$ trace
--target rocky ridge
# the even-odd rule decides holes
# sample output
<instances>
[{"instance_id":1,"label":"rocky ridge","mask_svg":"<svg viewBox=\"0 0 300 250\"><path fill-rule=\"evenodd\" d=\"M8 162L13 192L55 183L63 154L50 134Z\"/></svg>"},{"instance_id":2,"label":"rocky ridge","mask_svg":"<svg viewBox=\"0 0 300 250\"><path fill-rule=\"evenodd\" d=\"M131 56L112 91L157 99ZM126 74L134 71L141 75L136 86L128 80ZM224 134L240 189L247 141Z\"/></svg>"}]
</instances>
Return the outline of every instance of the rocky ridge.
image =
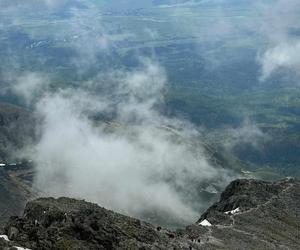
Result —
<instances>
[{"instance_id":1,"label":"rocky ridge","mask_svg":"<svg viewBox=\"0 0 300 250\"><path fill-rule=\"evenodd\" d=\"M11 242L0 240L1 244L8 244L2 249L7 249L11 246L22 246L29 249L119 249L261 249L299 249L300 243L300 181L293 179L287 179L282 181L273 183L255 180L237 180L232 182L221 195L220 201L216 203L203 214L198 222L183 229L172 231L151 225L145 222L110 211L88 202L67 198L41 198L28 203L22 217L12 217L5 227L3 234L7 235Z\"/></svg>"}]
</instances>

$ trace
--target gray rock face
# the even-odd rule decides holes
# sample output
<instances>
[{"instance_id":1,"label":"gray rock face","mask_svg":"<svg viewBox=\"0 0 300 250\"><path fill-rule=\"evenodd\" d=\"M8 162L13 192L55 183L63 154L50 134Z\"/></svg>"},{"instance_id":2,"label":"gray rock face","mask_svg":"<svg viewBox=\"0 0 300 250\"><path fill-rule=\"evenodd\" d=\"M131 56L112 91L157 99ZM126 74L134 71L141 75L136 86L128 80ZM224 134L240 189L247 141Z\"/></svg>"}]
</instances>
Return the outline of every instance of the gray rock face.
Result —
<instances>
[{"instance_id":1,"label":"gray rock face","mask_svg":"<svg viewBox=\"0 0 300 250\"><path fill-rule=\"evenodd\" d=\"M0 239L0 249L3 250L16 250L18 249L14 247L11 243L4 240L5 239Z\"/></svg>"},{"instance_id":2,"label":"gray rock face","mask_svg":"<svg viewBox=\"0 0 300 250\"><path fill-rule=\"evenodd\" d=\"M12 217L5 227L5 232L14 243L32 249L174 249L299 249L300 243L300 181L290 179L275 183L252 180L238 180L231 183L222 194L220 201L207 210L198 222L175 232L165 229L110 211L88 202L65 198L54 199L50 198L42 198L28 203L25 209L23 217ZM213 225L204 227L199 224L205 219Z\"/></svg>"},{"instance_id":3,"label":"gray rock face","mask_svg":"<svg viewBox=\"0 0 300 250\"><path fill-rule=\"evenodd\" d=\"M300 181L292 179L288 179L283 181L275 183L271 183L254 180L237 180L231 183L222 194L219 202L215 204L204 213L198 222L206 219L213 224L208 235L208 239L214 239L221 243L227 249L299 249L300 245ZM236 213L225 213L236 209L240 211Z\"/></svg>"},{"instance_id":4,"label":"gray rock face","mask_svg":"<svg viewBox=\"0 0 300 250\"><path fill-rule=\"evenodd\" d=\"M100 207L95 204L90 203L67 198L54 199L53 198L39 199L28 203L25 209L23 218L12 217L4 232L9 236L11 231L16 232L11 239L17 242L21 245L31 249L150 249L153 245L158 244L168 247L170 238L174 237L172 233L166 230L163 232L151 225L129 217L118 214Z\"/></svg>"}]
</instances>

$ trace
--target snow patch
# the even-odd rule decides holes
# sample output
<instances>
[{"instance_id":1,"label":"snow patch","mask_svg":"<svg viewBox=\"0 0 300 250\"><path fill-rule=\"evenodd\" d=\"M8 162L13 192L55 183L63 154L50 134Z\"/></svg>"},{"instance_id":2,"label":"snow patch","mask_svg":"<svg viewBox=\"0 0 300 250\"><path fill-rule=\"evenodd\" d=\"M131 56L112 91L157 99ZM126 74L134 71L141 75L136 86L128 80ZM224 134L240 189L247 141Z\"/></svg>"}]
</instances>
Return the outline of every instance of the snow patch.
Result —
<instances>
[{"instance_id":1,"label":"snow patch","mask_svg":"<svg viewBox=\"0 0 300 250\"><path fill-rule=\"evenodd\" d=\"M240 208L239 207L235 209L230 211L225 212L225 214L229 215L233 215L239 213L240 212Z\"/></svg>"},{"instance_id":2,"label":"snow patch","mask_svg":"<svg viewBox=\"0 0 300 250\"><path fill-rule=\"evenodd\" d=\"M5 167L6 165L7 164L1 163L0 162L0 167Z\"/></svg>"},{"instance_id":3,"label":"snow patch","mask_svg":"<svg viewBox=\"0 0 300 250\"><path fill-rule=\"evenodd\" d=\"M0 239L4 239L6 241L10 241L7 235L0 235ZM14 248L16 248L18 250L31 250L31 249L20 247L14 246Z\"/></svg>"},{"instance_id":4,"label":"snow patch","mask_svg":"<svg viewBox=\"0 0 300 250\"><path fill-rule=\"evenodd\" d=\"M0 238L4 239L6 241L10 241L7 235L0 235Z\"/></svg>"},{"instance_id":5,"label":"snow patch","mask_svg":"<svg viewBox=\"0 0 300 250\"><path fill-rule=\"evenodd\" d=\"M198 224L205 227L209 227L213 225L206 219L204 220L203 221Z\"/></svg>"},{"instance_id":6,"label":"snow patch","mask_svg":"<svg viewBox=\"0 0 300 250\"><path fill-rule=\"evenodd\" d=\"M249 171L242 170L241 172L244 174L251 174L251 172Z\"/></svg>"},{"instance_id":7,"label":"snow patch","mask_svg":"<svg viewBox=\"0 0 300 250\"><path fill-rule=\"evenodd\" d=\"M203 190L206 191L206 192L214 194L218 194L218 192L216 188L214 186L210 185L211 186L205 187L207 188Z\"/></svg>"}]
</instances>

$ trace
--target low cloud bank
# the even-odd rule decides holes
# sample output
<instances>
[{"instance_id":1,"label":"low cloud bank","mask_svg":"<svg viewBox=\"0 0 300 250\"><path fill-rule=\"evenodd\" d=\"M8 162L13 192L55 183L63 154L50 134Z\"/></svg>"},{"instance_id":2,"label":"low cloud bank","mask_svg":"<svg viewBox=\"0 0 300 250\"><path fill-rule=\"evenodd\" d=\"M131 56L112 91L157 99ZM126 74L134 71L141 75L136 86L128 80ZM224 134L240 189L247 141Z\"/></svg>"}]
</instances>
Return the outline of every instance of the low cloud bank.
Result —
<instances>
[{"instance_id":1,"label":"low cloud bank","mask_svg":"<svg viewBox=\"0 0 300 250\"><path fill-rule=\"evenodd\" d=\"M215 187L224 187L234 177L230 171L211 165L201 144L197 139L199 135L197 129L187 121L175 118L168 118L161 114L160 109L164 104L163 96L168 80L165 70L155 61L141 57L139 66L131 70L109 70L104 73L93 75L86 80L76 84L77 87L65 86L54 88L53 75L45 75L38 72L16 73L11 90L18 96L23 98L25 104L33 109L40 123L37 129L38 141L27 146L23 153L26 158L34 160L37 172L34 183L44 196L68 196L88 200L117 211L145 219L151 214L158 217L169 216L173 222L183 225L194 222L198 219L200 211L207 206L207 200L202 200L199 193L203 184L206 188L210 183ZM75 68L86 74L97 62L97 53L105 51L109 54L110 40L99 19L95 28L90 23L97 14L91 9L72 9L69 26L57 31L56 35L66 34L77 37L72 45L78 56L74 60ZM56 7L56 1L47 3L48 8Z\"/></svg>"},{"instance_id":2,"label":"low cloud bank","mask_svg":"<svg viewBox=\"0 0 300 250\"><path fill-rule=\"evenodd\" d=\"M40 129L40 139L37 144L30 146L26 149L26 156L34 160L37 168L37 174L35 182L36 187L46 195L57 196L70 196L96 202L103 206L134 216L141 217L150 212L161 214L166 214L178 223L190 223L195 221L199 215L199 210L207 205L198 196L199 188L202 183L212 183L223 186L232 178L230 173L223 169L217 169L209 164L201 147L195 148L193 141L198 135L196 129L189 123L182 120L166 118L160 114L158 108L163 102L163 93L167 80L165 72L158 64L147 59L143 59L139 69L129 72L112 72L103 77L105 82L99 80L101 76L94 80L84 84L84 88L67 88L53 91L47 90L40 91L38 97L34 91L31 97L28 92L33 86L37 87L43 78L30 74L18 79L18 84L14 88L17 93L25 98L29 104L34 100L35 113L42 121ZM110 113L114 114L113 122L108 125L100 121L95 121L95 117L104 113Z\"/></svg>"}]
</instances>

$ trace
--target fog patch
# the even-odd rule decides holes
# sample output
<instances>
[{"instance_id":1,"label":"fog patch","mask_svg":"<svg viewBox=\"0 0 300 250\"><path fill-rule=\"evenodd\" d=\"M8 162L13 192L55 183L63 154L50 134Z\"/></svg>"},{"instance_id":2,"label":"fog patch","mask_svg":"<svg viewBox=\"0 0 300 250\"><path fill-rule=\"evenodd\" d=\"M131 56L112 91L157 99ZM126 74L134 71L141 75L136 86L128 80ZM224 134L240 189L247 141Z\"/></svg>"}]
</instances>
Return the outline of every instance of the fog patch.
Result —
<instances>
[{"instance_id":1,"label":"fog patch","mask_svg":"<svg viewBox=\"0 0 300 250\"><path fill-rule=\"evenodd\" d=\"M26 73L16 77L12 86L12 92L22 99L23 99L23 101L26 106L29 106L35 102L42 92L42 91L47 89L49 84L50 84L50 80L44 75L43 74L35 73L29 72L31 73Z\"/></svg>"},{"instance_id":2,"label":"fog patch","mask_svg":"<svg viewBox=\"0 0 300 250\"><path fill-rule=\"evenodd\" d=\"M244 145L248 145L254 148L258 149L260 146L263 140L266 139L267 135L253 122L250 119L246 118L240 127L235 128L231 128L226 131L227 137L227 138L224 142L224 146L228 151L232 151L237 147Z\"/></svg>"},{"instance_id":3,"label":"fog patch","mask_svg":"<svg viewBox=\"0 0 300 250\"><path fill-rule=\"evenodd\" d=\"M37 128L38 140L33 144L29 143L23 151L25 157L34 161L37 173L34 184L43 196L66 196L89 200L103 206L126 214L144 219L150 214L157 217L167 215L176 224L188 224L197 220L201 209L207 207L207 201L200 198L199 193L201 185L222 188L236 176L229 171L209 164L205 151L198 140L199 136L198 128L186 120L166 117L161 114L160 109L164 104L164 92L168 84L168 78L164 69L159 63L146 58L140 58L140 64L133 70L109 69L102 73L89 75L89 71L100 61L96 59L99 52L108 51L111 45L108 33L101 25L101 20L91 7L85 11L70 9L69 25L55 34L60 37L72 37L71 47L76 51L77 55L72 64L76 65L76 74L88 73L88 80L82 81L73 87L69 85L61 88L50 88L56 84L51 77L34 72L20 74L13 80L12 91L23 98L25 104L33 109L39 123ZM56 1L47 3L47 7L56 7ZM224 27L221 18L219 23ZM148 35L155 36L155 32ZM230 26L226 31L230 32Z\"/></svg>"},{"instance_id":4,"label":"fog patch","mask_svg":"<svg viewBox=\"0 0 300 250\"><path fill-rule=\"evenodd\" d=\"M94 92L96 88L101 88L102 83L92 82L81 88L67 88L54 91L45 91L43 95L39 95L38 99L35 104L35 112L41 121L40 138L36 144L27 147L25 151L27 157L34 160L37 172L35 183L36 188L42 191L43 195L52 196L66 196L89 200L111 209L133 216L145 219L145 215L154 214L160 216L164 214L168 215L174 223L184 225L195 221L199 216L199 210L204 207L206 203L200 199L198 194L201 183L213 183L217 186L225 186L233 177L229 171L214 167L207 161L202 145L193 143L198 135L197 129L191 124L186 121L175 119L169 119L161 115L156 106L163 101L162 93L167 82L167 77L164 70L156 63L144 58L139 69L129 72L115 72L110 74L113 91ZM111 112L115 114L114 120L108 123L102 120L98 121L93 118L104 112ZM31 88L32 83L27 76L22 84L20 90L28 82L28 92Z\"/></svg>"},{"instance_id":5,"label":"fog patch","mask_svg":"<svg viewBox=\"0 0 300 250\"><path fill-rule=\"evenodd\" d=\"M289 69L297 73L300 67L300 61L298 57L300 50L300 41L298 36L300 25L299 20L300 2L295 0L278 0L271 6L268 4L262 7L263 11L263 16L260 31L261 35L267 39L268 45L266 49L258 57L258 61L262 67L260 80L263 81L270 77L274 73L281 68Z\"/></svg>"}]
</instances>

